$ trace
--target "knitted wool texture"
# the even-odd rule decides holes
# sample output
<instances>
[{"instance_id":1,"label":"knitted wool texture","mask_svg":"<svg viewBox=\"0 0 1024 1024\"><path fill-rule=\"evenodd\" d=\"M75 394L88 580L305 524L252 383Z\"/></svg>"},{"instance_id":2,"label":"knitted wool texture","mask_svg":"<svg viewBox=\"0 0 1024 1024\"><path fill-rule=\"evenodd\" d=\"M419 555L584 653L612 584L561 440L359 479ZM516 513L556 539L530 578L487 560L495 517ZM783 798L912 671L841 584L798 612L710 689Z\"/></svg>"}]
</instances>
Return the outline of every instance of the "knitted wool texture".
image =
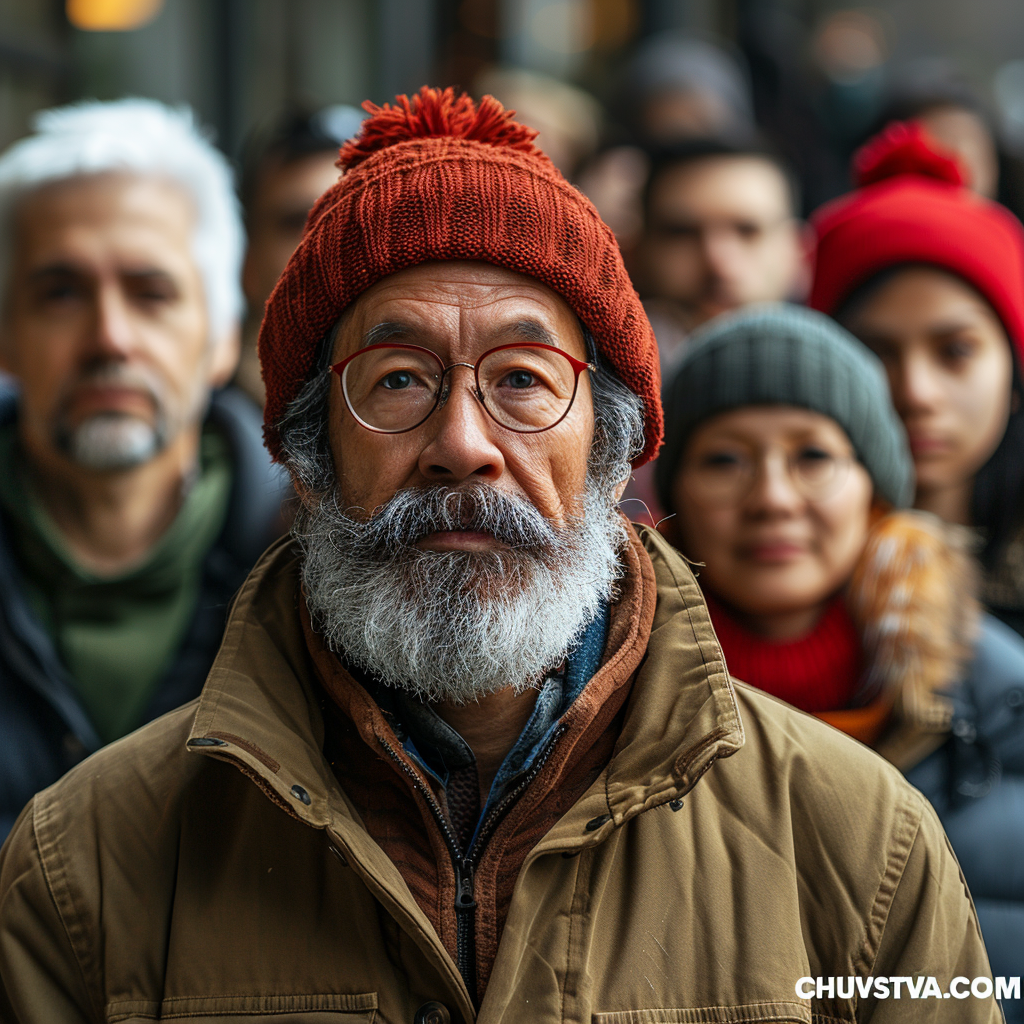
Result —
<instances>
[{"instance_id":1,"label":"knitted wool texture","mask_svg":"<svg viewBox=\"0 0 1024 1024\"><path fill-rule=\"evenodd\" d=\"M702 421L716 414L751 405L792 405L830 416L844 430L880 497L897 507L907 505L913 493L913 471L905 431L893 407L882 363L852 336L828 317L795 305L782 303L752 307L717 318L694 339L665 390L666 443L655 467L659 498L666 510L673 510L672 485L689 437Z\"/></svg>"},{"instance_id":2,"label":"knitted wool texture","mask_svg":"<svg viewBox=\"0 0 1024 1024\"><path fill-rule=\"evenodd\" d=\"M312 374L318 344L351 302L378 280L403 269L431 260L479 260L536 278L561 296L593 335L598 350L622 380L644 403L645 447L633 464L639 466L655 456L662 436L658 350L650 324L625 269L614 236L587 198L570 185L532 142L537 133L521 125L490 96L476 107L468 96L424 87L412 100L400 95L395 106L363 104L370 115L359 136L342 147L339 164L345 173L311 210L302 240L269 299L259 336L260 363L267 394L264 439L275 460L282 456L277 425L286 408Z\"/></svg>"},{"instance_id":3,"label":"knitted wool texture","mask_svg":"<svg viewBox=\"0 0 1024 1024\"><path fill-rule=\"evenodd\" d=\"M855 290L885 269L903 264L925 264L944 269L968 282L986 298L1001 320L1019 358L1024 358L1024 232L1019 221L1005 208L964 188L956 163L938 152L936 145L916 123L895 122L858 152L853 163L860 188L823 206L811 219L817 238L810 306L834 316Z\"/></svg>"}]
</instances>

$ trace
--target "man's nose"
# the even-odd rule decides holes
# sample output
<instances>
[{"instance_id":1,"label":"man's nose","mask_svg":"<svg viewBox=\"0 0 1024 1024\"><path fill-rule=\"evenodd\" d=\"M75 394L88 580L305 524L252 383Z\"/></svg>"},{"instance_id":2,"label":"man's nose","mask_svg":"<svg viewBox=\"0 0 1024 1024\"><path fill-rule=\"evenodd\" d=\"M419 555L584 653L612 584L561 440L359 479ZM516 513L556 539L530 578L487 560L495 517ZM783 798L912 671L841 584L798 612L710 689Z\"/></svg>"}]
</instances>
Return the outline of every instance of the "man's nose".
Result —
<instances>
[{"instance_id":1,"label":"man's nose","mask_svg":"<svg viewBox=\"0 0 1024 1024\"><path fill-rule=\"evenodd\" d=\"M503 453L492 437L499 428L489 416L476 394L472 371L456 367L451 371L446 383L449 389L447 395L425 425L432 433L418 460L419 468L424 477L432 481L457 483L474 477L494 481L502 475L505 466Z\"/></svg>"},{"instance_id":2,"label":"man's nose","mask_svg":"<svg viewBox=\"0 0 1024 1024\"><path fill-rule=\"evenodd\" d=\"M99 288L96 294L92 335L91 341L96 351L109 358L126 358L134 348L137 341L136 332L127 303L118 288L108 286Z\"/></svg>"},{"instance_id":3,"label":"man's nose","mask_svg":"<svg viewBox=\"0 0 1024 1024\"><path fill-rule=\"evenodd\" d=\"M727 278L734 276L737 262L742 256L742 243L737 233L731 228L720 225L708 226L702 236L704 257L709 269L716 277Z\"/></svg>"}]
</instances>

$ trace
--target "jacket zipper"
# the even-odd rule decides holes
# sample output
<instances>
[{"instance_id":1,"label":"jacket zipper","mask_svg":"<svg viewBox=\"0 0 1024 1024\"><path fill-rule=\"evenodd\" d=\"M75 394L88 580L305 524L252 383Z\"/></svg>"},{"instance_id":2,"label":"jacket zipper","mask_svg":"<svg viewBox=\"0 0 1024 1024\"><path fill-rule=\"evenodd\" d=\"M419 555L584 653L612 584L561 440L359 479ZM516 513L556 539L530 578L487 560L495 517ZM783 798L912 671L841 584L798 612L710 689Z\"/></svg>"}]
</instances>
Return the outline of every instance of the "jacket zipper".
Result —
<instances>
[{"instance_id":1,"label":"jacket zipper","mask_svg":"<svg viewBox=\"0 0 1024 1024\"><path fill-rule=\"evenodd\" d=\"M456 887L455 905L457 928L457 967L468 989L471 1001L476 1005L475 957L473 930L474 919L473 914L476 907L474 892L473 866L461 853L457 840L433 794L423 783L415 771L404 761L387 741L378 737L387 754L410 779L426 801L448 847L455 875Z\"/></svg>"},{"instance_id":2,"label":"jacket zipper","mask_svg":"<svg viewBox=\"0 0 1024 1024\"><path fill-rule=\"evenodd\" d=\"M441 808L430 790L387 741L378 737L387 754L411 780L424 797L442 833L452 861L456 886L455 907L457 925L456 952L457 967L465 982L472 1002L476 1005L475 909L474 874L481 853L490 837L512 806L542 769L557 741L567 728L560 725L553 735L547 748L515 786L488 813L468 851L464 856Z\"/></svg>"}]
</instances>

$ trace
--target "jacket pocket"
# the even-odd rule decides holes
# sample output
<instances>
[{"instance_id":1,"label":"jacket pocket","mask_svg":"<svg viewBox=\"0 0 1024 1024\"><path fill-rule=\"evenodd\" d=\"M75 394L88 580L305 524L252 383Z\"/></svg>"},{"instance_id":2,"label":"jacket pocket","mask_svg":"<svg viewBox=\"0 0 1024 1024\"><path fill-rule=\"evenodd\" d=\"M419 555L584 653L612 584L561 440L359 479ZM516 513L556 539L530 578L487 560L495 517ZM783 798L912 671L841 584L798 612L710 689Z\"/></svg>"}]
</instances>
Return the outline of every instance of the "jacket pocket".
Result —
<instances>
[{"instance_id":1,"label":"jacket pocket","mask_svg":"<svg viewBox=\"0 0 1024 1024\"><path fill-rule=\"evenodd\" d=\"M768 1001L741 1005L677 1008L624 1010L592 1014L592 1024L814 1024L810 1007L802 1003L783 1001Z\"/></svg>"},{"instance_id":2,"label":"jacket pocket","mask_svg":"<svg viewBox=\"0 0 1024 1024\"><path fill-rule=\"evenodd\" d=\"M190 1024L374 1024L377 1008L377 993L325 994L171 997L158 1002L135 1000L109 1003L107 1007L107 1024L139 1024L143 1022L185 1020Z\"/></svg>"}]
</instances>

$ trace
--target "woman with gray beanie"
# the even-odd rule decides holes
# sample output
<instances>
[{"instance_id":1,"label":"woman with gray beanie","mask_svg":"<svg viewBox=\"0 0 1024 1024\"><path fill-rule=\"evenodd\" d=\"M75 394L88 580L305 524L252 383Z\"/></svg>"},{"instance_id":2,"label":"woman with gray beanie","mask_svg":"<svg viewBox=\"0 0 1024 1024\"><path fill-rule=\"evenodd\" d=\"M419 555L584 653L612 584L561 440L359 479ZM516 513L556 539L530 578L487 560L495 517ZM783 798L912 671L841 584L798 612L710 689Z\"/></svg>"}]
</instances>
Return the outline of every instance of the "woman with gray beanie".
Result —
<instances>
[{"instance_id":1,"label":"woman with gray beanie","mask_svg":"<svg viewBox=\"0 0 1024 1024\"><path fill-rule=\"evenodd\" d=\"M714 321L694 342L665 390L666 440L656 466L659 498L671 514L662 531L694 562L730 672L743 680L819 717L873 747L904 771L935 804L972 889L992 959L1009 975L1024 974L1024 906L1018 893L1007 899L1007 882L1024 840L1024 717L1016 712L1024 686L1024 642L1012 631L982 612L975 597L977 575L962 529L906 507L914 494L911 456L878 359L828 317L799 307L783 304L752 308Z\"/></svg>"}]
</instances>

